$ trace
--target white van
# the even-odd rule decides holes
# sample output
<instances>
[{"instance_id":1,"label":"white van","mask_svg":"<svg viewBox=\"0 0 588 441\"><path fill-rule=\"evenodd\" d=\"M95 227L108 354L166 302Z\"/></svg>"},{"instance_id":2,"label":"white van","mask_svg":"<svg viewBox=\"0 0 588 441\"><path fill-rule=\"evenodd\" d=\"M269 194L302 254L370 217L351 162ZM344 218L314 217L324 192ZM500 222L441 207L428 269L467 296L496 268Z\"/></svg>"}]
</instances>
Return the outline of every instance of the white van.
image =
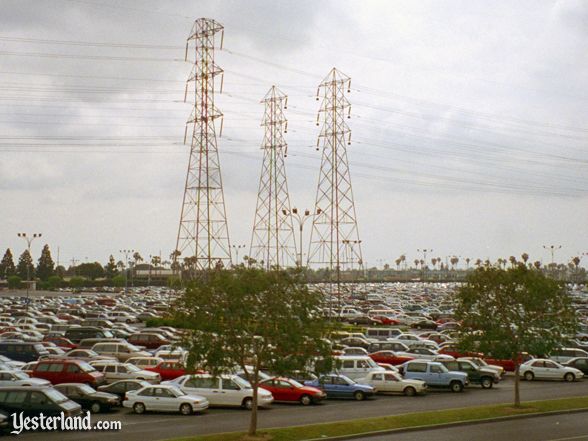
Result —
<instances>
[{"instance_id":1,"label":"white van","mask_svg":"<svg viewBox=\"0 0 588 441\"><path fill-rule=\"evenodd\" d=\"M384 341L388 339L395 338L404 332L396 328L368 328L365 334L368 339L374 339Z\"/></svg>"},{"instance_id":2,"label":"white van","mask_svg":"<svg viewBox=\"0 0 588 441\"><path fill-rule=\"evenodd\" d=\"M337 369L337 373L344 375L354 380L359 378L366 377L369 372L386 372L385 368L381 367L373 360L368 356L360 356L344 355L336 357L337 363L340 365Z\"/></svg>"}]
</instances>

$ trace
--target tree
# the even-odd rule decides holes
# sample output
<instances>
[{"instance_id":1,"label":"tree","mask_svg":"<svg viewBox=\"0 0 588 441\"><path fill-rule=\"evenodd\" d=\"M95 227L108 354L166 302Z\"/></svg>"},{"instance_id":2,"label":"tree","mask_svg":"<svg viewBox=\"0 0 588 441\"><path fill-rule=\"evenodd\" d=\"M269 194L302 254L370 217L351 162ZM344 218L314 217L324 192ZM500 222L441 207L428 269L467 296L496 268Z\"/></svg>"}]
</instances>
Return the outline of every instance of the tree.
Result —
<instances>
[{"instance_id":1,"label":"tree","mask_svg":"<svg viewBox=\"0 0 588 441\"><path fill-rule=\"evenodd\" d=\"M10 276L15 274L16 270L11 250L8 248L5 253L0 264L0 279L6 279Z\"/></svg>"},{"instance_id":2,"label":"tree","mask_svg":"<svg viewBox=\"0 0 588 441\"><path fill-rule=\"evenodd\" d=\"M528 252L527 254L526 252L522 254L521 257L524 263L527 264L529 257Z\"/></svg>"},{"instance_id":3,"label":"tree","mask_svg":"<svg viewBox=\"0 0 588 441\"><path fill-rule=\"evenodd\" d=\"M34 278L35 272L33 261L31 256L28 250L26 250L20 255L17 267L17 275L22 279L27 280L31 280Z\"/></svg>"},{"instance_id":4,"label":"tree","mask_svg":"<svg viewBox=\"0 0 588 441\"><path fill-rule=\"evenodd\" d=\"M85 281L82 277L74 276L76 277L72 277L69 281L69 284L71 288L78 289L82 287L84 285Z\"/></svg>"},{"instance_id":5,"label":"tree","mask_svg":"<svg viewBox=\"0 0 588 441\"><path fill-rule=\"evenodd\" d=\"M112 280L119 272L117 268L117 264L112 254L109 257L108 263L105 265L104 270L105 275L108 280Z\"/></svg>"},{"instance_id":6,"label":"tree","mask_svg":"<svg viewBox=\"0 0 588 441\"><path fill-rule=\"evenodd\" d=\"M8 287L10 289L16 289L21 288L21 285L22 281L20 277L16 275L12 275L7 277Z\"/></svg>"},{"instance_id":7,"label":"tree","mask_svg":"<svg viewBox=\"0 0 588 441\"><path fill-rule=\"evenodd\" d=\"M98 278L104 277L105 270L100 263L96 262L90 263L83 263L79 265L75 268L75 273L76 275L85 277L91 280L94 280Z\"/></svg>"},{"instance_id":8,"label":"tree","mask_svg":"<svg viewBox=\"0 0 588 441\"><path fill-rule=\"evenodd\" d=\"M133 259L136 266L139 262L143 262L143 259L139 252L135 252L133 255Z\"/></svg>"},{"instance_id":9,"label":"tree","mask_svg":"<svg viewBox=\"0 0 588 441\"><path fill-rule=\"evenodd\" d=\"M321 358L320 371L331 370L332 364L330 344L324 338L327 332L327 325L318 312L323 300L321 293L310 292L301 274L283 270L269 271L241 266L231 270L215 270L202 275L203 279L191 282L175 308L177 321L187 325L190 330L183 342L189 350L189 366L203 368L216 375L232 370L237 366L244 370L245 374L253 389L252 411L248 435L255 436L257 428L257 405L259 374L261 366L279 375L308 368L308 363L315 357Z\"/></svg>"},{"instance_id":10,"label":"tree","mask_svg":"<svg viewBox=\"0 0 588 441\"><path fill-rule=\"evenodd\" d=\"M62 286L63 282L62 278L61 277L56 275L53 275L48 278L48 287L50 290L54 290Z\"/></svg>"},{"instance_id":11,"label":"tree","mask_svg":"<svg viewBox=\"0 0 588 441\"><path fill-rule=\"evenodd\" d=\"M515 362L515 407L520 407L519 370L521 354L525 352L532 354L547 354L562 344L569 335L574 335L577 328L576 312L565 286L552 279L546 277L541 271L528 269L523 263L507 270L489 266L479 268L468 276L466 283L457 291L455 317L463 324L457 334L461 349L491 353L493 357L511 359Z\"/></svg>"},{"instance_id":12,"label":"tree","mask_svg":"<svg viewBox=\"0 0 588 441\"><path fill-rule=\"evenodd\" d=\"M41 255L38 261L36 272L38 278L43 281L47 281L50 276L54 275L55 271L55 265L52 259L50 251L48 244L45 244L42 250Z\"/></svg>"},{"instance_id":13,"label":"tree","mask_svg":"<svg viewBox=\"0 0 588 441\"><path fill-rule=\"evenodd\" d=\"M458 264L459 260L460 259L456 256L452 256L454 257L451 257L450 262L452 266L452 270L454 270L456 265Z\"/></svg>"},{"instance_id":14,"label":"tree","mask_svg":"<svg viewBox=\"0 0 588 441\"><path fill-rule=\"evenodd\" d=\"M124 287L126 283L126 278L125 276L121 274L118 274L112 278L112 282L115 287Z\"/></svg>"}]
</instances>

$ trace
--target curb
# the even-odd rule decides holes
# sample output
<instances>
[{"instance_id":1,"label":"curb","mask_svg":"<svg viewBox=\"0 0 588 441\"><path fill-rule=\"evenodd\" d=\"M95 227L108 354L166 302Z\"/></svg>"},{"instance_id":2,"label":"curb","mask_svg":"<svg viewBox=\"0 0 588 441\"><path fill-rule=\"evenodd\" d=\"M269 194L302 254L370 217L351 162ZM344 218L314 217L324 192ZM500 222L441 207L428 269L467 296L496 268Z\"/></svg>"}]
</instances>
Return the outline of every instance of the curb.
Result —
<instances>
[{"instance_id":1,"label":"curb","mask_svg":"<svg viewBox=\"0 0 588 441\"><path fill-rule=\"evenodd\" d=\"M387 429L375 431L330 437L325 437L308 439L304 441L344 440L348 440L367 437L373 437L382 435L408 432L433 430L443 428L447 428L472 425L513 420L531 418L541 416L547 416L568 414L588 412L588 408L574 409L540 412L508 416L454 422L429 425L425 425L409 427L393 429Z\"/></svg>"}]
</instances>

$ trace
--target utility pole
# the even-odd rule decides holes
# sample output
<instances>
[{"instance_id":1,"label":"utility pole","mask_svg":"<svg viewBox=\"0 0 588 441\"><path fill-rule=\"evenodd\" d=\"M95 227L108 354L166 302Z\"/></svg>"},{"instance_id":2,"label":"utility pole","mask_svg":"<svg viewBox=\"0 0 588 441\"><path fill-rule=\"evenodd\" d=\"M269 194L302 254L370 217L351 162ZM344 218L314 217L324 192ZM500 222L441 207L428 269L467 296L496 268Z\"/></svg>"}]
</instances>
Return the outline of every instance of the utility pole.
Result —
<instances>
[{"instance_id":1,"label":"utility pole","mask_svg":"<svg viewBox=\"0 0 588 441\"><path fill-rule=\"evenodd\" d=\"M224 27L212 19L200 18L195 21L186 45L186 61L188 57L188 51L191 41L193 45L194 65L186 84L185 101L188 93L188 87L192 82L194 86L193 94L194 106L186 127L184 143L188 134L188 125L191 129L191 147L175 251L173 252L174 268L180 254L184 258L193 257L195 270L209 270L219 267L229 267L231 263L231 253L217 141L215 121L224 115L214 105L216 76L223 73L222 69L215 64L215 36L221 32L220 49L222 49ZM219 134L222 135L222 119ZM220 84L222 92L222 79Z\"/></svg>"},{"instance_id":2,"label":"utility pole","mask_svg":"<svg viewBox=\"0 0 588 441\"><path fill-rule=\"evenodd\" d=\"M33 265L33 261L31 253L31 245L34 239L42 237L42 233L34 233L31 235L27 235L27 233L17 233L17 236L24 239L27 244L27 249L29 256L31 260L31 265ZM30 273L30 265L27 264L27 272L26 295L26 310L28 311L30 300L30 295L29 293L31 280Z\"/></svg>"},{"instance_id":3,"label":"utility pole","mask_svg":"<svg viewBox=\"0 0 588 441\"><path fill-rule=\"evenodd\" d=\"M321 209L321 213L314 216L307 263L329 268L331 286L336 283L339 304L341 302L341 269L355 262L362 266L363 262L349 167L347 156L347 147L350 143L351 130L344 119L350 118L350 104L345 95L345 91L350 92L350 78L333 68L320 85L317 92L317 101L322 97L322 102L317 118L317 126L322 121L322 127L317 142L317 151L322 141L322 152L321 167L319 175L315 207ZM350 255L345 256L345 241L358 241L358 245Z\"/></svg>"},{"instance_id":4,"label":"utility pole","mask_svg":"<svg viewBox=\"0 0 588 441\"><path fill-rule=\"evenodd\" d=\"M287 107L287 96L279 90L276 86L272 86L261 102L265 105L264 117L261 124L265 129L264 137L261 148L264 152L252 235L249 256L260 262L264 261L266 270L296 265L296 246L291 217L284 214L290 212L290 202L288 190L284 157L287 155L287 144L283 136L287 131L287 120L284 115L284 111Z\"/></svg>"},{"instance_id":5,"label":"utility pole","mask_svg":"<svg viewBox=\"0 0 588 441\"><path fill-rule=\"evenodd\" d=\"M563 247L560 245L552 245L546 246L548 245L543 245L543 248L550 251L551 255L551 263L553 264L555 263L554 258L555 251L560 249Z\"/></svg>"}]
</instances>

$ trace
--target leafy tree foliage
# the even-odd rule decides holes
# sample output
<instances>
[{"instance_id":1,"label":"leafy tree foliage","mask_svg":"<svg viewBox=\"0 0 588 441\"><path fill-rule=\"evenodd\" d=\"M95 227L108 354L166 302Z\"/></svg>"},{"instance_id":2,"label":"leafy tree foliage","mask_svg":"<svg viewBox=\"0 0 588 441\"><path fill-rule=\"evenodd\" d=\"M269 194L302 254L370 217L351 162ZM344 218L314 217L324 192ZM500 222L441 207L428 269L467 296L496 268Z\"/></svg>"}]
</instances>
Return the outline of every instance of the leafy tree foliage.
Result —
<instances>
[{"instance_id":1,"label":"leafy tree foliage","mask_svg":"<svg viewBox=\"0 0 588 441\"><path fill-rule=\"evenodd\" d=\"M0 264L0 279L6 279L10 276L15 274L16 270L11 250L8 248L5 253Z\"/></svg>"},{"instance_id":2,"label":"leafy tree foliage","mask_svg":"<svg viewBox=\"0 0 588 441\"><path fill-rule=\"evenodd\" d=\"M62 286L63 282L62 278L57 275L53 275L48 278L48 289L53 290L54 290Z\"/></svg>"},{"instance_id":3,"label":"leafy tree foliage","mask_svg":"<svg viewBox=\"0 0 588 441\"><path fill-rule=\"evenodd\" d=\"M20 255L17 267L17 275L23 280L33 280L35 275L35 270L32 258L28 250L26 250Z\"/></svg>"},{"instance_id":4,"label":"leafy tree foliage","mask_svg":"<svg viewBox=\"0 0 588 441\"><path fill-rule=\"evenodd\" d=\"M94 280L98 278L104 277L105 270L100 263L96 262L90 263L83 263L79 265L75 268L75 274L79 276L85 277L91 280Z\"/></svg>"},{"instance_id":5,"label":"leafy tree foliage","mask_svg":"<svg viewBox=\"0 0 588 441\"><path fill-rule=\"evenodd\" d=\"M105 275L108 280L111 280L119 273L115 259L113 255L109 255L109 260L107 264L104 268Z\"/></svg>"},{"instance_id":6,"label":"leafy tree foliage","mask_svg":"<svg viewBox=\"0 0 588 441\"><path fill-rule=\"evenodd\" d=\"M47 281L50 276L54 275L55 271L55 265L52 259L49 247L47 244L43 248L38 263L36 273L38 278L43 281Z\"/></svg>"},{"instance_id":7,"label":"leafy tree foliage","mask_svg":"<svg viewBox=\"0 0 588 441\"><path fill-rule=\"evenodd\" d=\"M22 280L19 276L15 275L10 275L12 276L8 276L7 280L9 289L17 289L21 288L22 284Z\"/></svg>"},{"instance_id":8,"label":"leafy tree foliage","mask_svg":"<svg viewBox=\"0 0 588 441\"><path fill-rule=\"evenodd\" d=\"M547 354L559 346L577 330L576 312L572 305L571 298L564 285L547 277L541 272L535 269L530 269L523 263L507 270L491 266L481 267L468 276L467 282L457 292L456 319L463 324L459 332L460 345L463 349L483 352L498 358L511 359L515 361L515 406L520 406L519 374L520 355L525 352L538 355Z\"/></svg>"},{"instance_id":9,"label":"leafy tree foliage","mask_svg":"<svg viewBox=\"0 0 588 441\"><path fill-rule=\"evenodd\" d=\"M189 350L189 364L204 368L214 375L239 367L244 370L253 388L253 406L249 431L250 436L255 435L257 424L257 389L261 367L277 374L286 374L295 370L305 370L312 358L319 357L321 369L328 370L332 367L331 350L329 343L323 338L327 331L327 327L318 311L322 301L320 294L310 291L300 274L286 271L266 271L242 266L232 270L215 270L202 275L202 279L191 282L176 308L176 320L188 325L190 330L184 342Z\"/></svg>"},{"instance_id":10,"label":"leafy tree foliage","mask_svg":"<svg viewBox=\"0 0 588 441\"><path fill-rule=\"evenodd\" d=\"M121 274L117 274L117 275L113 277L112 282L115 287L124 287L126 283L126 278L125 276Z\"/></svg>"}]
</instances>

